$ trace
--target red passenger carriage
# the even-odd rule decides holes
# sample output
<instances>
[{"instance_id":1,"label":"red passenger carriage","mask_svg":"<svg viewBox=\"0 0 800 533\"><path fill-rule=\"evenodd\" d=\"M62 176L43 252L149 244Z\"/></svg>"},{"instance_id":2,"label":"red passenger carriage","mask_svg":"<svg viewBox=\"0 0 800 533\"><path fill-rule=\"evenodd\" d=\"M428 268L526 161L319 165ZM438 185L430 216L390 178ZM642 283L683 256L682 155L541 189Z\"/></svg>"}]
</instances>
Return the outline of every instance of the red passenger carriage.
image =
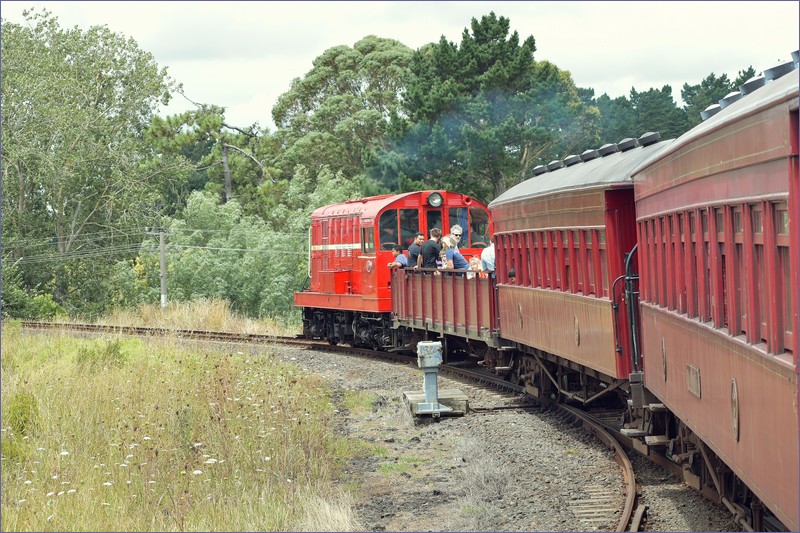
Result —
<instances>
[{"instance_id":1,"label":"red passenger carriage","mask_svg":"<svg viewBox=\"0 0 800 533\"><path fill-rule=\"evenodd\" d=\"M639 243L642 345L646 386L680 421L667 436L673 440L673 455L688 454L699 447L706 462L716 454L790 530L798 530L798 302L798 79L795 71L734 102L674 142L634 175ZM720 485L739 486L717 468ZM728 488L716 487L720 494L729 495ZM758 515L752 517L757 528L761 527ZM746 511L757 515L757 504Z\"/></svg>"},{"instance_id":2,"label":"red passenger carriage","mask_svg":"<svg viewBox=\"0 0 800 533\"><path fill-rule=\"evenodd\" d=\"M490 206L495 221L499 311L502 338L517 342L523 352L536 353L537 359L527 358L518 373L529 376L537 393L543 388L586 402L594 395L611 389L606 385L625 386L632 369L625 304L621 296L623 284L614 282L625 274L625 257L635 246L633 186L630 172L645 159L665 145L655 132L631 139L549 164L549 171L530 179L514 187L493 201ZM588 368L600 381L588 387L580 376ZM516 270L516 283L509 283L508 270ZM569 373L573 373L578 390L571 386ZM556 364L543 364L544 359Z\"/></svg>"}]
</instances>

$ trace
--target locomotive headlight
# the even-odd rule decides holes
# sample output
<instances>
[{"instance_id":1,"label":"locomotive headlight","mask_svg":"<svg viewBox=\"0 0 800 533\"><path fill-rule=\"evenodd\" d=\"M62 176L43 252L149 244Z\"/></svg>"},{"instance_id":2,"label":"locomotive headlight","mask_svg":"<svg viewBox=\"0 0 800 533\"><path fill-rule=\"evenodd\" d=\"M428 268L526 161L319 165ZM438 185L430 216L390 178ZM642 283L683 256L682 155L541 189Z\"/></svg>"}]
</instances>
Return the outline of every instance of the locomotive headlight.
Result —
<instances>
[{"instance_id":1,"label":"locomotive headlight","mask_svg":"<svg viewBox=\"0 0 800 533\"><path fill-rule=\"evenodd\" d=\"M427 199L428 204L433 207L437 207L441 206L443 202L443 198L441 194L437 192L434 192L429 195Z\"/></svg>"}]
</instances>

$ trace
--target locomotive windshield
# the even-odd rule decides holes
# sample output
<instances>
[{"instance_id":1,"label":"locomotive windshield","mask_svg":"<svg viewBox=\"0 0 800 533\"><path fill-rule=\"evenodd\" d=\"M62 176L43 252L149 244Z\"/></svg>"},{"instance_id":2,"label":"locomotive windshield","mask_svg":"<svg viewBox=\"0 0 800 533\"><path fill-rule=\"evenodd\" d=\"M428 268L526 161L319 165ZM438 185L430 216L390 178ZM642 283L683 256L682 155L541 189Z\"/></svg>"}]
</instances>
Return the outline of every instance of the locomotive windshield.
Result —
<instances>
[{"instance_id":1,"label":"locomotive windshield","mask_svg":"<svg viewBox=\"0 0 800 533\"><path fill-rule=\"evenodd\" d=\"M486 210L481 207L462 207L449 209L449 219L451 227L456 224L460 225L465 232L462 242L464 242L466 247L481 248L487 247L489 243L489 216Z\"/></svg>"},{"instance_id":2,"label":"locomotive windshield","mask_svg":"<svg viewBox=\"0 0 800 533\"><path fill-rule=\"evenodd\" d=\"M398 210L390 210L386 211L381 215L379 223L381 250L390 250L393 244L399 244L402 249L407 249L410 244L414 241L415 235L419 227L419 213L417 209L402 209Z\"/></svg>"}]
</instances>

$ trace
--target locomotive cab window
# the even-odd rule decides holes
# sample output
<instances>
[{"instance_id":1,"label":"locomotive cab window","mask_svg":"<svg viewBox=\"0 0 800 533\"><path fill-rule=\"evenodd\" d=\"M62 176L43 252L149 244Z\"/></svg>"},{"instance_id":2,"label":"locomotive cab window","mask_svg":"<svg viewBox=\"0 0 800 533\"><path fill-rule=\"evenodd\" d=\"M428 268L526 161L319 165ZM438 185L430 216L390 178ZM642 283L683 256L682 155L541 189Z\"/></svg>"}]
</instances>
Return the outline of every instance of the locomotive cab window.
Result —
<instances>
[{"instance_id":1,"label":"locomotive cab window","mask_svg":"<svg viewBox=\"0 0 800 533\"><path fill-rule=\"evenodd\" d=\"M379 229L380 227L380 248L383 250L390 250L393 245L398 244L398 215L396 210L390 210L383 213L380 218Z\"/></svg>"},{"instance_id":2,"label":"locomotive cab window","mask_svg":"<svg viewBox=\"0 0 800 533\"><path fill-rule=\"evenodd\" d=\"M417 209L402 209L399 211L400 215L400 232L401 240L400 245L402 249L407 249L414 241L416 232L419 231L419 214Z\"/></svg>"}]
</instances>

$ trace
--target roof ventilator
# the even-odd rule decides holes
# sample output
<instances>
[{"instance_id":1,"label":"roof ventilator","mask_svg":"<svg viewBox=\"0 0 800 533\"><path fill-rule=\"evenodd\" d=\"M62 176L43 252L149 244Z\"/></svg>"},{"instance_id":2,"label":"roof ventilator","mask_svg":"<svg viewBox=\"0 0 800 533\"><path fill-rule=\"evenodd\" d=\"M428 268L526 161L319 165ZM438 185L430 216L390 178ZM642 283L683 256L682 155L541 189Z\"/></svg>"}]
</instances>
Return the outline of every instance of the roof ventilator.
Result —
<instances>
[{"instance_id":1,"label":"roof ventilator","mask_svg":"<svg viewBox=\"0 0 800 533\"><path fill-rule=\"evenodd\" d=\"M638 145L636 139L630 138L626 138L617 143L620 152L624 152L634 148Z\"/></svg>"},{"instance_id":2,"label":"roof ventilator","mask_svg":"<svg viewBox=\"0 0 800 533\"><path fill-rule=\"evenodd\" d=\"M739 88L743 95L747 95L751 93L764 85L765 81L764 76L759 75L751 78L742 84Z\"/></svg>"},{"instance_id":3,"label":"roof ventilator","mask_svg":"<svg viewBox=\"0 0 800 533\"><path fill-rule=\"evenodd\" d=\"M582 161L580 156L576 155L570 155L564 159L564 161L565 165L569 167Z\"/></svg>"},{"instance_id":4,"label":"roof ventilator","mask_svg":"<svg viewBox=\"0 0 800 533\"><path fill-rule=\"evenodd\" d=\"M590 150L586 150L580 155L581 159L585 162L587 162L597 158L600 157L598 150L592 149L588 149Z\"/></svg>"},{"instance_id":5,"label":"roof ventilator","mask_svg":"<svg viewBox=\"0 0 800 533\"><path fill-rule=\"evenodd\" d=\"M601 157L605 157L610 154L615 153L619 151L619 147L615 144L609 143L602 146L597 150Z\"/></svg>"},{"instance_id":6,"label":"roof ventilator","mask_svg":"<svg viewBox=\"0 0 800 533\"><path fill-rule=\"evenodd\" d=\"M536 176L540 175L547 172L548 170L546 166L544 165L539 165L533 168L533 175Z\"/></svg>"},{"instance_id":7,"label":"roof ventilator","mask_svg":"<svg viewBox=\"0 0 800 533\"><path fill-rule=\"evenodd\" d=\"M723 109L740 99L743 95L740 91L731 92L721 99L719 101L720 108Z\"/></svg>"},{"instance_id":8,"label":"roof ventilator","mask_svg":"<svg viewBox=\"0 0 800 533\"><path fill-rule=\"evenodd\" d=\"M563 161L559 160L555 160L550 162L547 166L548 170L552 171L561 168L565 166Z\"/></svg>"},{"instance_id":9,"label":"roof ventilator","mask_svg":"<svg viewBox=\"0 0 800 533\"><path fill-rule=\"evenodd\" d=\"M660 141L661 137L659 132L647 132L638 138L639 146L644 147L649 146L656 143Z\"/></svg>"},{"instance_id":10,"label":"roof ventilator","mask_svg":"<svg viewBox=\"0 0 800 533\"><path fill-rule=\"evenodd\" d=\"M713 104L708 106L705 110L701 112L701 119L704 121L711 117L717 113L721 110L721 106L718 104Z\"/></svg>"},{"instance_id":11,"label":"roof ventilator","mask_svg":"<svg viewBox=\"0 0 800 533\"><path fill-rule=\"evenodd\" d=\"M779 78L786 74L792 72L795 68L794 62L790 61L773 67L764 71L765 83Z\"/></svg>"}]
</instances>

